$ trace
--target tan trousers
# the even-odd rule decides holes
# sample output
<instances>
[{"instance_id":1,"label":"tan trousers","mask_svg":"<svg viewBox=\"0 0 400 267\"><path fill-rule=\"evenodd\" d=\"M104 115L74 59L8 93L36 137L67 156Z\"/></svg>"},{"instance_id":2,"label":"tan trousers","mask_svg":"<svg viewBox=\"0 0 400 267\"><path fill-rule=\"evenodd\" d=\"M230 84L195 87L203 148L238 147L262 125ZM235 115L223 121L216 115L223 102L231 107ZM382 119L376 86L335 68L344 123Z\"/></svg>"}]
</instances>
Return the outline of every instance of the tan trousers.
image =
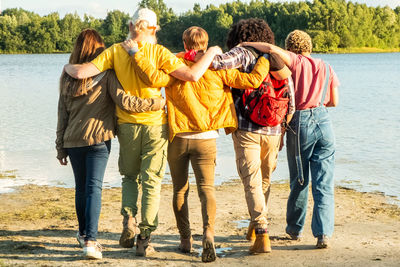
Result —
<instances>
[{"instance_id":1,"label":"tan trousers","mask_svg":"<svg viewBox=\"0 0 400 267\"><path fill-rule=\"evenodd\" d=\"M173 184L173 207L179 232L182 238L189 238L191 235L188 208L188 195L189 191L188 170L190 161L195 175L198 193L201 204L203 224L203 230L209 230L214 234L214 229L216 209L216 203L214 183L214 177L216 158L216 139L186 139L177 137L168 145L168 154L167 156Z\"/></svg>"},{"instance_id":2,"label":"tan trousers","mask_svg":"<svg viewBox=\"0 0 400 267\"><path fill-rule=\"evenodd\" d=\"M263 135L241 130L237 130L232 135L236 157L237 170L242 181L244 188L246 200L251 221L257 227L266 227L267 223L267 216L266 216L270 191L270 180L272 173L276 168L277 158L279 150L280 140L280 135L274 136Z\"/></svg>"}]
</instances>

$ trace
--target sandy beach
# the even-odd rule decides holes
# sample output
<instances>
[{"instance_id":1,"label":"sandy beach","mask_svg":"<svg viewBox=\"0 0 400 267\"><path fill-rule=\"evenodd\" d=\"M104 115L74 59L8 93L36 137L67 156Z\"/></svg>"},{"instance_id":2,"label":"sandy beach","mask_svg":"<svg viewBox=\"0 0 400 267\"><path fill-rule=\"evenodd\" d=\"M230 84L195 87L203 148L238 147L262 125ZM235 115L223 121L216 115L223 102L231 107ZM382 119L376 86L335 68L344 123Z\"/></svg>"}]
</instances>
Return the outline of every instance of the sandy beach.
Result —
<instances>
[{"instance_id":1,"label":"sandy beach","mask_svg":"<svg viewBox=\"0 0 400 267\"><path fill-rule=\"evenodd\" d=\"M119 214L121 193L121 188L105 189L103 193L102 213L100 219L98 240L104 246L103 260L97 261L84 260L75 238L77 227L74 208L74 189L29 185L18 188L14 193L0 194L0 266L85 266L92 265L115 266L198 266L207 264L201 262L201 241L202 227L200 205L195 185L191 185L190 206L191 226L195 241L194 250L191 254L183 254L178 251L179 238L171 205L172 193L171 185L163 185L159 221L159 227L152 237L157 253L148 258L136 257L133 249L126 249L119 247L118 242L120 232L122 228L122 218ZM288 188L287 184L272 184L271 204L268 217L270 221L269 228L273 252L262 255L249 255L248 250L250 243L244 239L248 222L247 209L242 186L239 180L216 187L217 198L216 243L218 257L216 261L207 265L214 266L400 266L400 207L387 204L387 198L381 194L363 193L343 188L336 188L335 193L336 216L335 221L335 232L328 249L321 250L315 249L316 240L312 236L310 226L312 199L310 202L304 235L300 241L289 240L285 233L285 216Z\"/></svg>"}]
</instances>

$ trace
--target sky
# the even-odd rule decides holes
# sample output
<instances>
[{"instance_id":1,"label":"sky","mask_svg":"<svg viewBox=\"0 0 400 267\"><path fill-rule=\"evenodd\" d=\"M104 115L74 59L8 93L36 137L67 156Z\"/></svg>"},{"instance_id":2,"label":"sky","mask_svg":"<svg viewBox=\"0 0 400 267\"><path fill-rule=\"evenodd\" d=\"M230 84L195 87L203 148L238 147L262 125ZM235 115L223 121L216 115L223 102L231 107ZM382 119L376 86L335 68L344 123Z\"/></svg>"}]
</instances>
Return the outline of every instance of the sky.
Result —
<instances>
[{"instance_id":1,"label":"sky","mask_svg":"<svg viewBox=\"0 0 400 267\"><path fill-rule=\"evenodd\" d=\"M54 12L58 12L62 18L67 13L74 13L75 11L81 16L86 13L97 18L105 18L107 12L116 9L132 15L136 9L139 2L139 0L116 0L112 1L108 0L85 0L87 1L77 0L60 1L54 0L0 0L0 9L3 10L9 8L20 8L37 13L42 16ZM231 2L234 0L164 0L167 6L173 9L175 13L179 14L193 8L194 4L198 2L203 9L210 4L219 5L227 2ZM383 6L387 5L393 8L400 5L400 0L352 0L353 2L364 3L370 6ZM281 0L271 0L271 2L284 2ZM242 2L250 2L250 0L242 0Z\"/></svg>"}]
</instances>

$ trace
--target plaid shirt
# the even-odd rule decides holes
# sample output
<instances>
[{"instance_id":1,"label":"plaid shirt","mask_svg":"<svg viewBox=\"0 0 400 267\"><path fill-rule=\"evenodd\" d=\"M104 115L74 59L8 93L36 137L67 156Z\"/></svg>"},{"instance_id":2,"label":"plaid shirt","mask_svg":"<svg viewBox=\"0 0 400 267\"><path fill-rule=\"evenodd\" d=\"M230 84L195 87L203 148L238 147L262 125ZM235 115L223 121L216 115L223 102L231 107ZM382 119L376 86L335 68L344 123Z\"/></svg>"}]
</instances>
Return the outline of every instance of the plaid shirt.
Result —
<instances>
[{"instance_id":1,"label":"plaid shirt","mask_svg":"<svg viewBox=\"0 0 400 267\"><path fill-rule=\"evenodd\" d=\"M253 69L258 59L248 49L241 47L235 47L227 52L221 55L216 56L211 64L214 69L232 69L236 68L243 72L250 73ZM281 135L281 124L274 127L264 126L260 126L244 118L240 110L240 89L232 89L232 93L234 101L236 111L238 119L238 128L241 130L252 132L265 135ZM291 77L288 78L289 84L289 96L290 100L288 113L292 115L295 111L294 90L294 85ZM274 67L275 62L270 60L271 67Z\"/></svg>"}]
</instances>

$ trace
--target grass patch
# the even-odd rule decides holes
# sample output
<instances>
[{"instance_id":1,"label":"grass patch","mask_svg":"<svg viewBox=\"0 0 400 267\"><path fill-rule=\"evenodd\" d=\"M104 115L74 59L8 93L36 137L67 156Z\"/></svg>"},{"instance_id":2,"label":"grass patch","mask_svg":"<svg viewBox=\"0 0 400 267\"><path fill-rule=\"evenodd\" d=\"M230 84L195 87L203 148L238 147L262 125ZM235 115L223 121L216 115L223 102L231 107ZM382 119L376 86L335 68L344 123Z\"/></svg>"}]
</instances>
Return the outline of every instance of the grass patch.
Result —
<instances>
[{"instance_id":1,"label":"grass patch","mask_svg":"<svg viewBox=\"0 0 400 267\"><path fill-rule=\"evenodd\" d=\"M53 224L57 221L63 224L76 223L75 198L75 190L72 188L66 188L31 185L26 185L11 193L0 194L0 201L3 205L0 205L0 224L7 225L12 225L15 221L22 222L33 222L37 221L46 224ZM102 209L115 209L114 204L120 205L121 201L121 188L103 189L102 204Z\"/></svg>"},{"instance_id":2,"label":"grass patch","mask_svg":"<svg viewBox=\"0 0 400 267\"><path fill-rule=\"evenodd\" d=\"M74 203L74 190L72 189L55 188L49 187L44 187L29 185L30 186L25 186L16 192L8 194L1 195L0 201L2 201L7 206L14 207L10 209L4 208L0 210L0 223L11 224L15 220L24 221L47 220L72 220L76 219Z\"/></svg>"}]
</instances>

